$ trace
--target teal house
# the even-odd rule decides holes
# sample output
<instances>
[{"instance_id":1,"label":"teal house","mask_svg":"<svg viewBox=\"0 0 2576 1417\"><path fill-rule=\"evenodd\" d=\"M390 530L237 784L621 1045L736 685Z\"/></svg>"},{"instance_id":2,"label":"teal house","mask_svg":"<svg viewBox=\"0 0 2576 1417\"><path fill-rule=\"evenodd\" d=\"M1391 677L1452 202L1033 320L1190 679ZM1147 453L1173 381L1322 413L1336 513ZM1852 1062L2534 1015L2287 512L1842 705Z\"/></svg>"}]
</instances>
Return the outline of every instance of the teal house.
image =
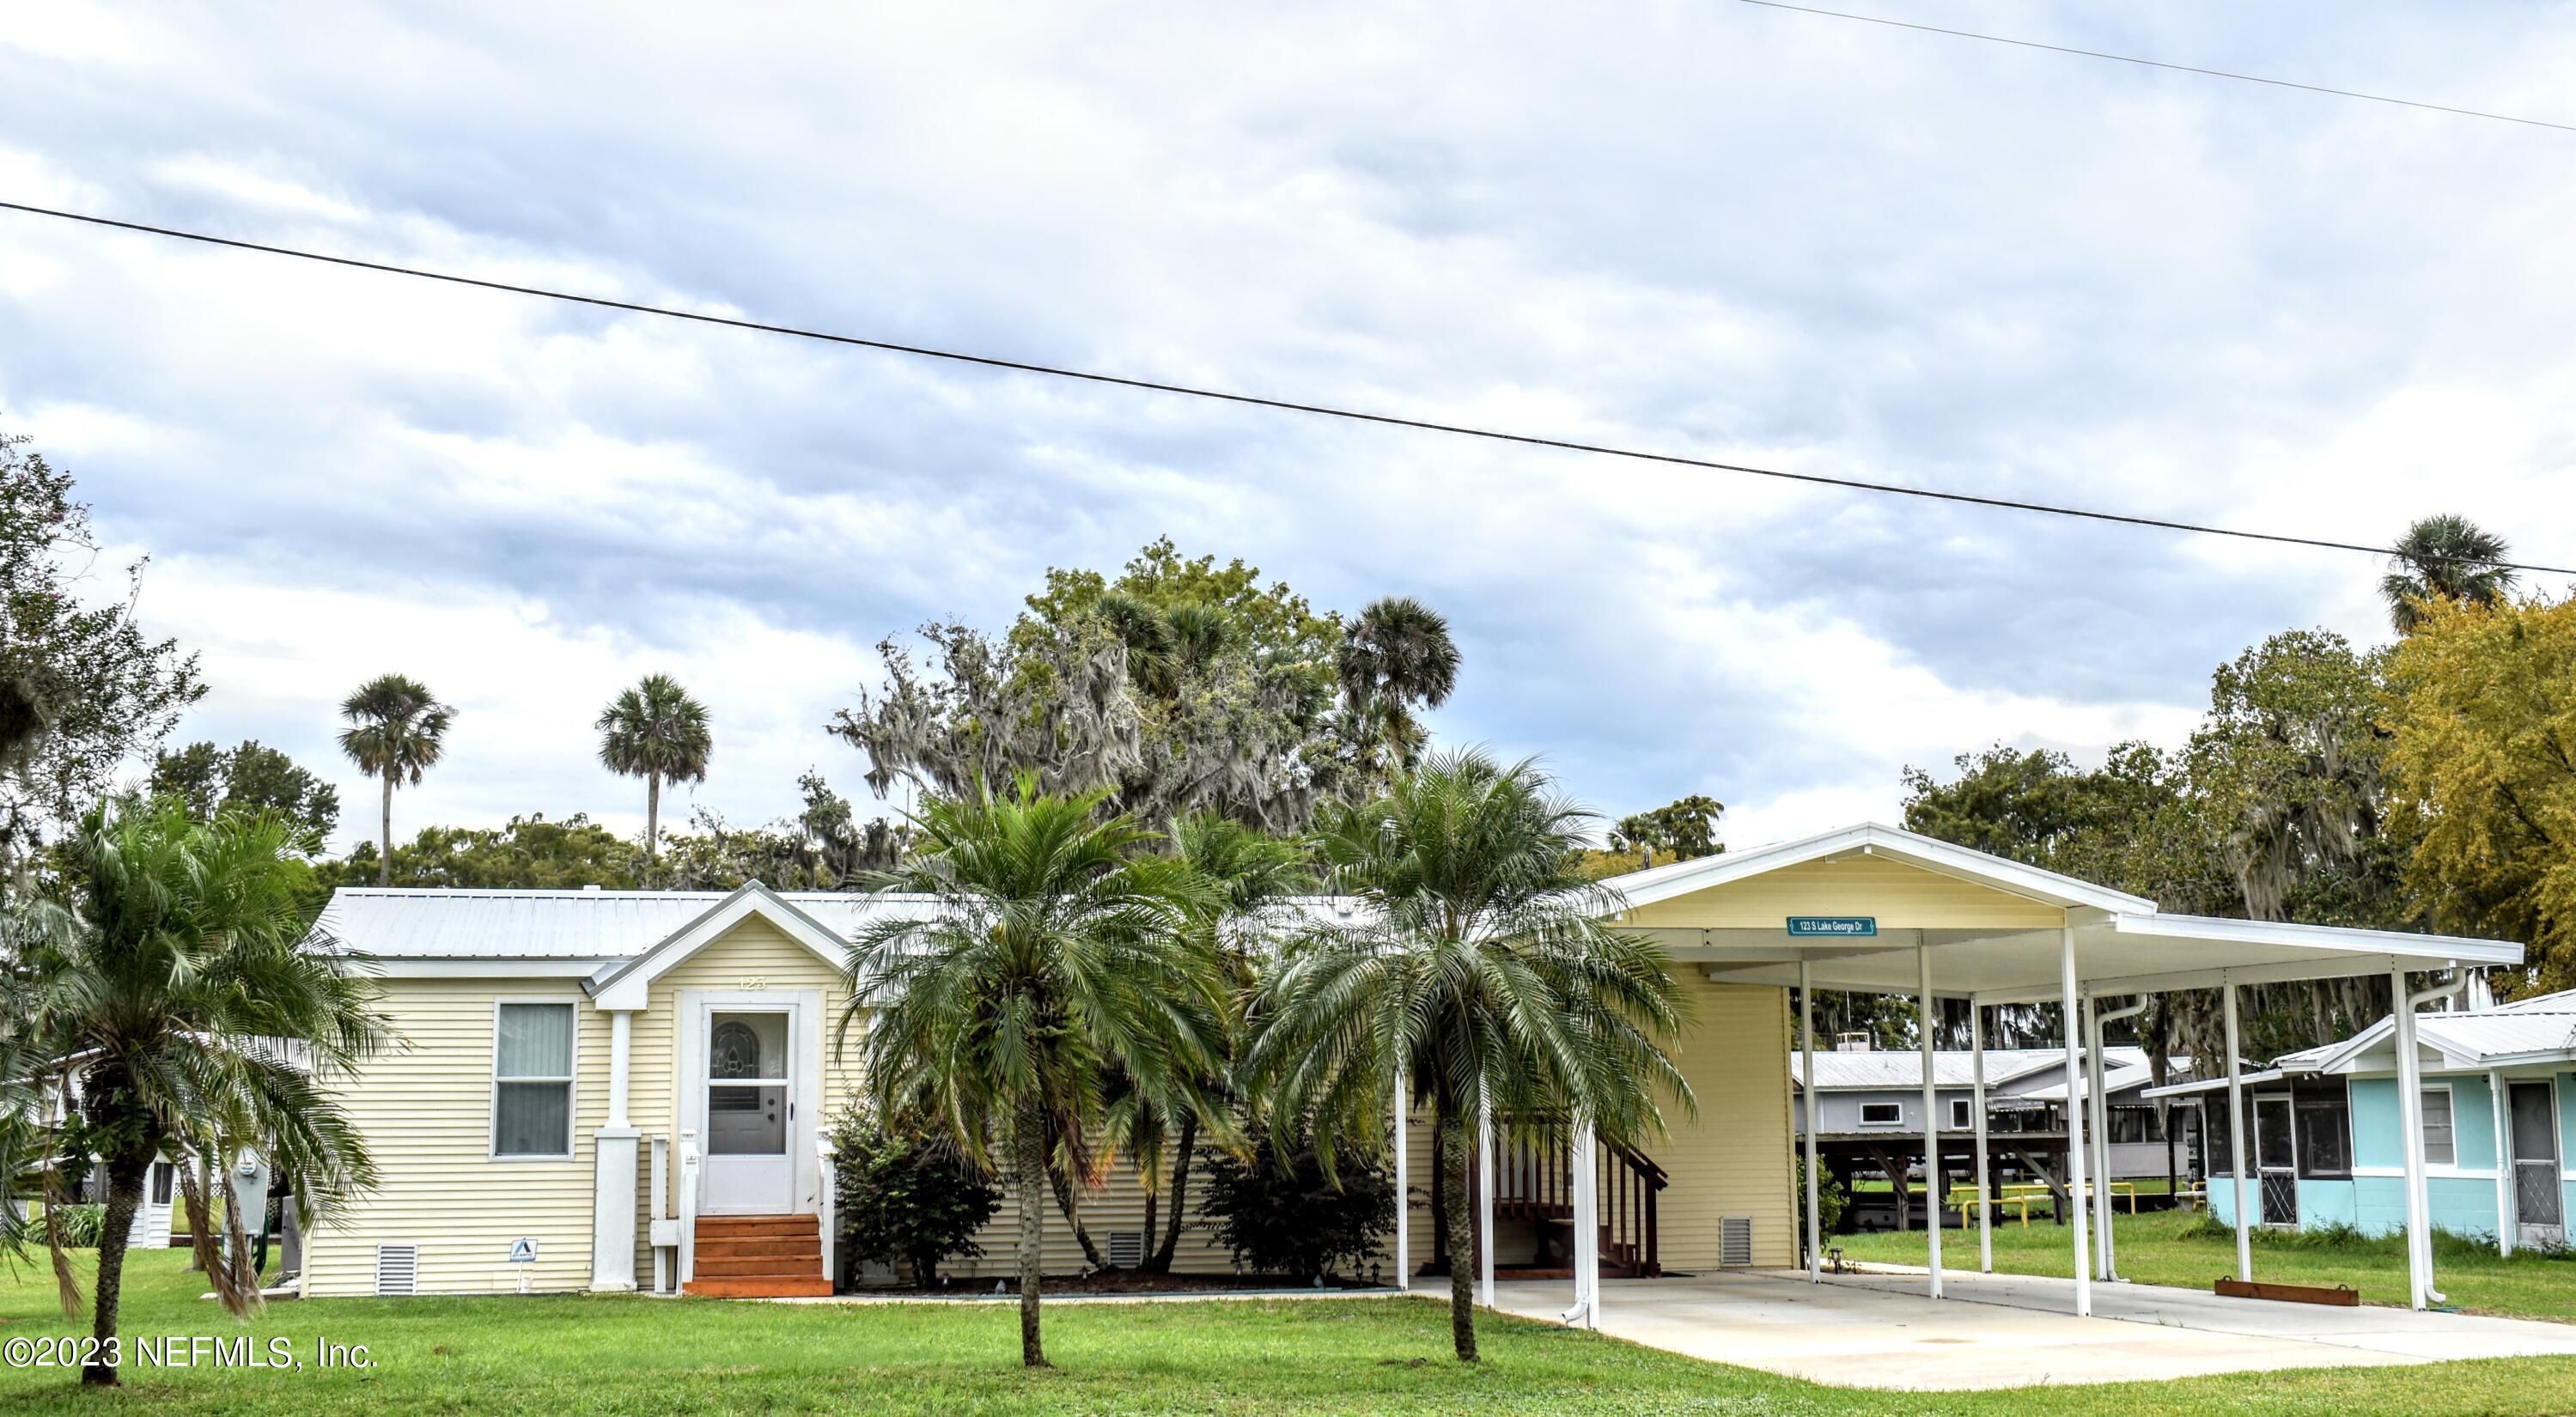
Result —
<instances>
[{"instance_id":1,"label":"teal house","mask_svg":"<svg viewBox=\"0 0 2576 1417\"><path fill-rule=\"evenodd\" d=\"M2506 1004L2417 1015L2422 1135L2430 1218L2435 1228L2491 1241L2502 1251L2566 1246L2566 1217L2576 1198L2566 1138L2576 1129L2576 990ZM2287 1055L2241 1078L2247 1207L2256 1224L2283 1229L2350 1227L2375 1235L2401 1232L2406 1214L2395 1019L2385 1018L2347 1041ZM2204 1111L2209 1203L2217 1219L2234 1224L2236 1201L2226 1079L2217 1077L2151 1091L2146 1096L2198 1101Z\"/></svg>"}]
</instances>

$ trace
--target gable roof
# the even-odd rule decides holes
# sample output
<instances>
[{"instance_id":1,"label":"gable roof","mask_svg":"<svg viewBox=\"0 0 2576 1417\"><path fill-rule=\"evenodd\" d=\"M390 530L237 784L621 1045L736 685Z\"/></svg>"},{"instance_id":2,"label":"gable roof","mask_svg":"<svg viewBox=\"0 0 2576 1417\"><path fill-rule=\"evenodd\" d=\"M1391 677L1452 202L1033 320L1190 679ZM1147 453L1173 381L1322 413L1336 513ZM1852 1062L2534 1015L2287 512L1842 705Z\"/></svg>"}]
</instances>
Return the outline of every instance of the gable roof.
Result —
<instances>
[{"instance_id":1,"label":"gable roof","mask_svg":"<svg viewBox=\"0 0 2576 1417\"><path fill-rule=\"evenodd\" d=\"M2060 908L2087 907L2116 912L2154 912L2155 902L2075 878L1883 824L1865 823L1794 840L1674 863L1627 874L1604 883L1619 890L1632 905L1647 905L1795 865L1858 853L1874 855Z\"/></svg>"}]
</instances>

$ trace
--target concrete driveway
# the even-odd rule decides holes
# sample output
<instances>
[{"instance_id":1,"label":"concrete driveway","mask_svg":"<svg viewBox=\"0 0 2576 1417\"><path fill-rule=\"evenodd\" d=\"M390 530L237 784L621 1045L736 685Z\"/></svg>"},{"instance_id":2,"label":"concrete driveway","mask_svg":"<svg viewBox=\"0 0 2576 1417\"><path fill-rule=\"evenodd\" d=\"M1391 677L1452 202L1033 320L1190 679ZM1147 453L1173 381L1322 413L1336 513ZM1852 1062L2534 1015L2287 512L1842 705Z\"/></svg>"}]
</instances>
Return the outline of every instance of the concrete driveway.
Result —
<instances>
[{"instance_id":1,"label":"concrete driveway","mask_svg":"<svg viewBox=\"0 0 2576 1417\"><path fill-rule=\"evenodd\" d=\"M1948 1272L1944 1301L1925 1298L1921 1274L1846 1275L1810 1285L1802 1273L1736 1271L1685 1279L1604 1281L1602 1330L1608 1335L1696 1357L1846 1386L1908 1390L1952 1390L2164 1379L2232 1372L2416 1363L2452 1359L2576 1353L2576 1325L2378 1308L2343 1309L2217 1297L2203 1292L2128 1284L2094 1286L2095 1317L2073 1317L2071 1280ZM1571 1300L1570 1285L1561 1281L1499 1283L1496 1306L1517 1315L1553 1320Z\"/></svg>"}]
</instances>

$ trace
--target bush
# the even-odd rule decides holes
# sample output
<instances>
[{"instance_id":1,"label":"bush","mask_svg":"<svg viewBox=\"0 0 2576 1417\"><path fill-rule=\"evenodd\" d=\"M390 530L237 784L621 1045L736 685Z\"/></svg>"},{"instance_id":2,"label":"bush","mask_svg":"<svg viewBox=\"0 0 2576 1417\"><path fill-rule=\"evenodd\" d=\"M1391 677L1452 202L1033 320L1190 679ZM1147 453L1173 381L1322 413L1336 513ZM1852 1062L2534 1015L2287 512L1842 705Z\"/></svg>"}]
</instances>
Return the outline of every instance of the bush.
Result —
<instances>
[{"instance_id":1,"label":"bush","mask_svg":"<svg viewBox=\"0 0 2576 1417\"><path fill-rule=\"evenodd\" d=\"M1827 1236L1843 1233L1842 1221L1848 1209L1849 1199L1839 1178L1827 1170L1818 1177L1819 1234ZM1793 1204L1797 1211L1803 1237L1806 1186L1805 1159L1803 1154L1796 1159L1793 1174L1795 1189Z\"/></svg>"},{"instance_id":2,"label":"bush","mask_svg":"<svg viewBox=\"0 0 2576 1417\"><path fill-rule=\"evenodd\" d=\"M103 1233L105 1208L103 1202L65 1204L55 1210L56 1224L65 1246L75 1248L96 1248Z\"/></svg>"},{"instance_id":3,"label":"bush","mask_svg":"<svg viewBox=\"0 0 2576 1417\"><path fill-rule=\"evenodd\" d=\"M972 1237L999 1209L1003 1193L993 1180L947 1145L913 1129L887 1129L870 1113L854 1109L835 1128L836 1218L842 1253L851 1260L909 1265L917 1285L935 1286L939 1262L950 1257L973 1257L982 1253Z\"/></svg>"},{"instance_id":4,"label":"bush","mask_svg":"<svg viewBox=\"0 0 2576 1417\"><path fill-rule=\"evenodd\" d=\"M1376 1254L1394 1226L1395 1191L1388 1165L1355 1157L1338 1158L1338 1186L1327 1180L1310 1146L1301 1145L1284 1157L1267 1138L1256 1135L1254 1159L1249 1163L1217 1151L1202 1152L1205 1186L1201 1209L1211 1234L1244 1266L1256 1272L1318 1278Z\"/></svg>"}]
</instances>

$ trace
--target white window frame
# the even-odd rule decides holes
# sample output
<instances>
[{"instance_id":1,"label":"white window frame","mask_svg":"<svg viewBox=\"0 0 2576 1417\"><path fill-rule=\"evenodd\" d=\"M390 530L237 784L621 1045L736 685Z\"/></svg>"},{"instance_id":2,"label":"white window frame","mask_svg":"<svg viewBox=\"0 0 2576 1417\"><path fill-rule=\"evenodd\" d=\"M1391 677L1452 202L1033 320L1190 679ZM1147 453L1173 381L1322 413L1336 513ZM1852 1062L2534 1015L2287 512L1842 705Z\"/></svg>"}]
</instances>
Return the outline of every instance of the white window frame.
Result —
<instances>
[{"instance_id":1,"label":"white window frame","mask_svg":"<svg viewBox=\"0 0 2576 1417\"><path fill-rule=\"evenodd\" d=\"M2425 1082L2419 1086L2419 1129L2418 1144L2422 1151L2428 1172L2433 1167L2458 1168L2458 1134L2459 1114L2453 1085L2448 1082ZM2437 1092L2443 1094L2449 1137L2449 1155L2437 1159L2431 1150L2427 1128L2430 1111L2422 1106L2422 1100Z\"/></svg>"},{"instance_id":2,"label":"white window frame","mask_svg":"<svg viewBox=\"0 0 2576 1417\"><path fill-rule=\"evenodd\" d=\"M1859 1124L1862 1128L1900 1128L1904 1126L1902 1102L1865 1102L1858 1103L1859 1110L1858 1114ZM1894 1115L1884 1120L1874 1120L1871 1116L1872 1110L1886 1108Z\"/></svg>"},{"instance_id":3,"label":"white window frame","mask_svg":"<svg viewBox=\"0 0 2576 1417\"><path fill-rule=\"evenodd\" d=\"M491 1050L487 1067L489 1082L487 1133L487 1160L505 1163L559 1164L577 1159L580 1127L578 1118L582 1020L580 1001L562 995L496 996L491 1016ZM499 1151L499 1100L503 1081L498 1072L499 1022L504 1006L539 1005L569 1008L571 1013L569 1073L561 1079L567 1093L565 1150L561 1153L504 1153ZM508 1080L515 1083L552 1082L558 1079L538 1077L515 1077Z\"/></svg>"},{"instance_id":4,"label":"white window frame","mask_svg":"<svg viewBox=\"0 0 2576 1417\"><path fill-rule=\"evenodd\" d=\"M1949 1115L1948 1131L1968 1131L1973 1129L1974 1122L1973 1109L1973 1099L1968 1097L1955 1097L1948 1099Z\"/></svg>"}]
</instances>

